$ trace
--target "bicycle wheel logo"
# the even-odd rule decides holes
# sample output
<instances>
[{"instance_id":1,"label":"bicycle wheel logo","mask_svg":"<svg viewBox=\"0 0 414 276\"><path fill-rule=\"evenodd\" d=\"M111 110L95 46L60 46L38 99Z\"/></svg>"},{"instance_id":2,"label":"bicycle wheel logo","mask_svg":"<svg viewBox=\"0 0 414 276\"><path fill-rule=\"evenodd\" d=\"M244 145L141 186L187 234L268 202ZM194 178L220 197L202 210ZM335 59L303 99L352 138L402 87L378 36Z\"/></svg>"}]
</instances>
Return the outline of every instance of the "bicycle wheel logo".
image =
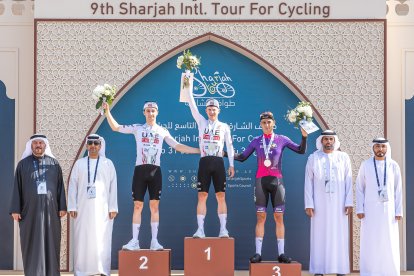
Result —
<instances>
[{"instance_id":1,"label":"bicycle wheel logo","mask_svg":"<svg viewBox=\"0 0 414 276\"><path fill-rule=\"evenodd\" d=\"M209 76L203 75L201 71L197 69L194 74L193 89L193 96L201 98L219 97L226 98L230 98L234 97L236 92L234 87L228 83L232 81L230 77L227 76L225 72L221 73L217 71L212 75Z\"/></svg>"}]
</instances>

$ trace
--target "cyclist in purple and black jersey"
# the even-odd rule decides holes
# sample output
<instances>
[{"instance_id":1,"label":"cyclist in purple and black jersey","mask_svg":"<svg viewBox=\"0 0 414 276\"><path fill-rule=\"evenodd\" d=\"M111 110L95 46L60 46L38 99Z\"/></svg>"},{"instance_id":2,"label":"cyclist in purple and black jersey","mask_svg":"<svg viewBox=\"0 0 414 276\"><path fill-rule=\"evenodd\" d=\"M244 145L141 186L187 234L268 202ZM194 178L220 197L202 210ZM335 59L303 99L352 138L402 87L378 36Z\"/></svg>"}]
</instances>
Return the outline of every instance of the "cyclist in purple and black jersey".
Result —
<instances>
[{"instance_id":1,"label":"cyclist in purple and black jersey","mask_svg":"<svg viewBox=\"0 0 414 276\"><path fill-rule=\"evenodd\" d=\"M254 138L245 150L240 154L236 154L234 159L242 162L248 159L254 151L257 155L257 169L255 185L255 201L257 218L256 231L256 254L249 259L253 263L260 262L265 223L266 219L266 210L269 197L272 203L276 225L276 234L279 254L278 261L285 263L290 263L291 259L284 254L284 231L283 215L285 208L285 191L283 183L282 166L282 155L283 151L286 147L295 152L300 154L304 154L306 150L307 133L301 128L302 138L301 144L298 145L285 136L276 134L273 131L275 124L274 115L270 112L265 112L260 115L260 124L263 131L263 135Z\"/></svg>"}]
</instances>

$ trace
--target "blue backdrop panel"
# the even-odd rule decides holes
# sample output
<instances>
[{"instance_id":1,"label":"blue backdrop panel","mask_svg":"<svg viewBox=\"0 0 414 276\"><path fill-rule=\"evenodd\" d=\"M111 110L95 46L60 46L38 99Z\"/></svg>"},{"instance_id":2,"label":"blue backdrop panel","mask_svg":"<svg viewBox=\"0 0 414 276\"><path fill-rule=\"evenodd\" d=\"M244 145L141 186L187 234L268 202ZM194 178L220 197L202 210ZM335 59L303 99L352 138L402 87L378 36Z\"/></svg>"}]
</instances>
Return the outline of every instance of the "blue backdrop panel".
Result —
<instances>
[{"instance_id":1,"label":"blue backdrop panel","mask_svg":"<svg viewBox=\"0 0 414 276\"><path fill-rule=\"evenodd\" d=\"M405 136L406 146L405 148L406 152L406 205L407 203L406 210L407 214L405 215L407 222L407 233L413 233L414 229L414 189L413 185L414 179L414 170L411 168L414 168L414 149L411 145L412 141L414 141L414 98L410 99L411 100L406 100L405 109L405 121L406 138ZM414 236L411 234L407 234L407 270L414 270Z\"/></svg>"},{"instance_id":2,"label":"blue backdrop panel","mask_svg":"<svg viewBox=\"0 0 414 276\"><path fill-rule=\"evenodd\" d=\"M244 56L228 48L213 42L206 42L191 49L193 53L202 57L201 71L197 72L194 91L198 104L203 105L207 97L216 97L221 104L220 120L228 123L231 127L236 151L243 150L254 137L262 134L259 124L259 115L262 111L269 110L273 112L277 121L276 132L287 136L299 144L301 137L300 131L287 123L283 118L288 108L294 108L299 100L285 85L263 68ZM159 240L166 248L172 248L172 269L183 269L183 243L184 237L192 236L196 229L196 213L197 193L195 186L199 156L176 153L164 144L165 153L161 158L163 177L163 193L160 205L160 218ZM141 80L114 106L112 113L120 124L144 123L145 119L142 114L142 107L145 100L157 100L160 109L158 122L169 130L172 135L185 144L197 147L198 132L188 106L179 102L180 71L176 67L177 55L159 66ZM256 158L252 155L249 160L243 163L236 162L236 176L227 182L228 226L230 233L236 240L236 269L248 269L248 258L255 253L254 237L256 220L253 193L256 165ZM312 135L308 142L308 152L304 155L299 155L286 149L283 159L283 169L287 194L286 199L287 205L285 218L286 230L286 253L302 263L307 270L309 255L309 221L304 212L303 194L304 172L307 156L315 150L315 140L318 135ZM117 170L118 180L119 215L115 221L113 237L112 265L115 270L118 266L117 252L131 237L131 222L133 207L131 195L131 183L135 161L135 141L133 135L125 135L111 131L105 120L97 132L107 140L107 156L113 160ZM277 246L275 237L273 216L269 207L263 250L263 260L274 260L277 256ZM219 229L216 200L211 187L208 202L208 211L205 223L207 236L217 236ZM139 240L142 248L148 248L151 239L149 209L146 201ZM205 115L205 106L199 106L200 112Z\"/></svg>"},{"instance_id":3,"label":"blue backdrop panel","mask_svg":"<svg viewBox=\"0 0 414 276\"><path fill-rule=\"evenodd\" d=\"M0 201L0 222L0 269L13 269L13 222L9 214L9 201L12 190L14 173L14 143L15 121L15 113L14 100L9 99L6 94L6 88L3 82L0 80L0 128L2 131L0 137L0 145L2 145L2 152L0 155Z\"/></svg>"}]
</instances>

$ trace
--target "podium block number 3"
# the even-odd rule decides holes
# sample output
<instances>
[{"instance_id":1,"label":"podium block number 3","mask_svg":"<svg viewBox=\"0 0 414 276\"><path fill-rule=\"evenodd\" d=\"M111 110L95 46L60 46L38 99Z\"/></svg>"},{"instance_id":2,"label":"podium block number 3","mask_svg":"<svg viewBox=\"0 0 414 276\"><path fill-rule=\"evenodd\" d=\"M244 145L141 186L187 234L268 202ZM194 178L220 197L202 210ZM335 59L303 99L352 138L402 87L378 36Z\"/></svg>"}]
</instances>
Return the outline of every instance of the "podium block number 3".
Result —
<instances>
[{"instance_id":1,"label":"podium block number 3","mask_svg":"<svg viewBox=\"0 0 414 276\"><path fill-rule=\"evenodd\" d=\"M207 261L210 261L211 259L211 247L208 247L204 252L206 253L207 257Z\"/></svg>"},{"instance_id":2,"label":"podium block number 3","mask_svg":"<svg viewBox=\"0 0 414 276\"><path fill-rule=\"evenodd\" d=\"M281 276L280 269L280 267L278 266L274 266L272 269L274 274L271 275L273 276Z\"/></svg>"},{"instance_id":3,"label":"podium block number 3","mask_svg":"<svg viewBox=\"0 0 414 276\"><path fill-rule=\"evenodd\" d=\"M144 256L142 256L138 259L141 261L142 261L142 262L139 268L141 270L147 270L148 268L147 264L148 260L148 257Z\"/></svg>"}]
</instances>

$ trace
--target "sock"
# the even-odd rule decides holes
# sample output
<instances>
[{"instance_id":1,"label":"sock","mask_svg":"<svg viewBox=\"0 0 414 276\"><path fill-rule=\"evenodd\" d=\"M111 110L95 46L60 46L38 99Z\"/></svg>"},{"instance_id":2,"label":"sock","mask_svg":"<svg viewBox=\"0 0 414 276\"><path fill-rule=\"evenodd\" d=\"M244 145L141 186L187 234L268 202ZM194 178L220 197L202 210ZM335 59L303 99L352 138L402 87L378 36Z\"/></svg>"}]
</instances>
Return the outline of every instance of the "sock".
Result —
<instances>
[{"instance_id":1,"label":"sock","mask_svg":"<svg viewBox=\"0 0 414 276\"><path fill-rule=\"evenodd\" d=\"M257 237L255 238L256 250L256 254L257 254L261 255L263 240L263 238L261 237Z\"/></svg>"},{"instance_id":2,"label":"sock","mask_svg":"<svg viewBox=\"0 0 414 276\"><path fill-rule=\"evenodd\" d=\"M204 232L204 223L205 215L197 215L197 220L198 228L203 230Z\"/></svg>"},{"instance_id":3,"label":"sock","mask_svg":"<svg viewBox=\"0 0 414 276\"><path fill-rule=\"evenodd\" d=\"M152 240L157 240L158 231L159 223L160 222L151 222L151 226Z\"/></svg>"},{"instance_id":4,"label":"sock","mask_svg":"<svg viewBox=\"0 0 414 276\"><path fill-rule=\"evenodd\" d=\"M277 241L278 251L279 255L284 254L284 244L285 240L283 239L277 239Z\"/></svg>"},{"instance_id":5,"label":"sock","mask_svg":"<svg viewBox=\"0 0 414 276\"><path fill-rule=\"evenodd\" d=\"M140 224L132 224L132 228L133 238L134 240L138 240L138 237L140 228Z\"/></svg>"},{"instance_id":6,"label":"sock","mask_svg":"<svg viewBox=\"0 0 414 276\"><path fill-rule=\"evenodd\" d=\"M228 214L218 214L218 215L220 222L220 230L226 229L227 215Z\"/></svg>"}]
</instances>

